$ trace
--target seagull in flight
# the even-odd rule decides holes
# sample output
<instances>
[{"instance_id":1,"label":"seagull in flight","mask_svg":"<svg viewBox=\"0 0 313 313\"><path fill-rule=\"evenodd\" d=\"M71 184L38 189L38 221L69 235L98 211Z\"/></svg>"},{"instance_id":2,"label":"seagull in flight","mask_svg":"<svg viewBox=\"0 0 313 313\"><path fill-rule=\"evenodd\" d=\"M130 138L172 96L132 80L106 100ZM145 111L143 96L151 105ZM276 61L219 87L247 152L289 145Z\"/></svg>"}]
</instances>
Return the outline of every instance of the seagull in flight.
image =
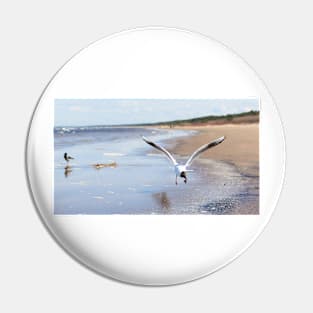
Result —
<instances>
[{"instance_id":1,"label":"seagull in flight","mask_svg":"<svg viewBox=\"0 0 313 313\"><path fill-rule=\"evenodd\" d=\"M64 158L67 163L71 160L75 159L74 158L70 156L65 152L64 154Z\"/></svg>"},{"instance_id":2,"label":"seagull in flight","mask_svg":"<svg viewBox=\"0 0 313 313\"><path fill-rule=\"evenodd\" d=\"M224 136L219 138L204 145L197 149L189 158L185 164L179 164L173 156L164 148L158 144L155 143L147 139L146 137L142 136L142 138L145 142L153 147L158 150L164 153L171 162L173 163L176 176L175 182L177 186L177 177L181 177L184 178L184 182L186 185L187 181L187 177L186 173L193 171L187 169L192 163L194 160L196 158L203 152L222 143L225 139L225 137Z\"/></svg>"}]
</instances>

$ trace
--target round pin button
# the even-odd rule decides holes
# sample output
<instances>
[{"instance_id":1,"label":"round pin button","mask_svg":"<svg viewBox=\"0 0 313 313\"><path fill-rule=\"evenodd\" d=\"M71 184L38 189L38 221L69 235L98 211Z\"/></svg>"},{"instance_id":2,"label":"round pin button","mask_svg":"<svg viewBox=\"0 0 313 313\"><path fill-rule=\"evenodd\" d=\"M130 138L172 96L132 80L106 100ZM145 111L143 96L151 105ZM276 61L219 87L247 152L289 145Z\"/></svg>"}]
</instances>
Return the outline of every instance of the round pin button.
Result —
<instances>
[{"instance_id":1,"label":"round pin button","mask_svg":"<svg viewBox=\"0 0 313 313\"><path fill-rule=\"evenodd\" d=\"M262 231L271 216L278 199L284 176L285 150L282 126L275 104L263 83L251 68L239 57L223 45L202 35L178 29L158 27L149 27L122 32L100 40L88 46L73 57L58 71L45 90L38 103L30 127L27 146L27 172L33 199L45 225L56 240L69 254L89 268L105 276L130 283L146 285L166 285L186 282L212 273L230 262L244 251Z\"/></svg>"}]
</instances>

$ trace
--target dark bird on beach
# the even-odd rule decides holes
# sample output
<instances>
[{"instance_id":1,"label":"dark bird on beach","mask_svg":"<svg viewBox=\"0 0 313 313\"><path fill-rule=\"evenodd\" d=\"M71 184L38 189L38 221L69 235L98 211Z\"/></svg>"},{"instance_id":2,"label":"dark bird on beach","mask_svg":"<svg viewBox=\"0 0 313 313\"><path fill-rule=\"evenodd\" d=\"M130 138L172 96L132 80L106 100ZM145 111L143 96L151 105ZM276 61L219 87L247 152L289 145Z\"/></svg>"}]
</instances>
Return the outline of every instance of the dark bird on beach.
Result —
<instances>
[{"instance_id":1,"label":"dark bird on beach","mask_svg":"<svg viewBox=\"0 0 313 313\"><path fill-rule=\"evenodd\" d=\"M191 172L193 170L188 170L187 168L191 165L195 158L197 158L200 154L209 149L213 147L218 145L224 141L225 137L223 136L198 148L189 158L185 164L179 164L173 156L164 148L158 144L155 143L147 139L148 138L142 137L142 138L145 142L153 147L158 150L164 153L171 162L173 163L176 176L176 180L175 182L177 186L177 177L179 177L184 178L184 182L186 185L187 181L187 172Z\"/></svg>"},{"instance_id":2,"label":"dark bird on beach","mask_svg":"<svg viewBox=\"0 0 313 313\"><path fill-rule=\"evenodd\" d=\"M65 152L64 154L64 158L66 162L70 162L69 161L74 159L74 158L70 156Z\"/></svg>"}]
</instances>

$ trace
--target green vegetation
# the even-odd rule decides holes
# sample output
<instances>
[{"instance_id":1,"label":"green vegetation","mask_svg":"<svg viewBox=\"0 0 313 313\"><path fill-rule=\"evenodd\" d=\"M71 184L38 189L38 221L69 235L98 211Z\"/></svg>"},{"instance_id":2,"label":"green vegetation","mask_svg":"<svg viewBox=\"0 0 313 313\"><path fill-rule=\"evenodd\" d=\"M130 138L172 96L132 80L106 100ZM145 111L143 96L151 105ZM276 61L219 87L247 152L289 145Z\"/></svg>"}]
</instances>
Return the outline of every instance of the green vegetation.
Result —
<instances>
[{"instance_id":1,"label":"green vegetation","mask_svg":"<svg viewBox=\"0 0 313 313\"><path fill-rule=\"evenodd\" d=\"M230 114L218 116L214 115L210 116L206 116L195 118L183 120L178 120L162 122L150 123L142 124L138 124L135 126L143 126L164 125L168 125L173 126L185 124L202 124L215 121L226 120L227 122L231 122L233 120L237 118L255 116L259 117L259 111L248 111L250 112L246 112L235 114Z\"/></svg>"}]
</instances>

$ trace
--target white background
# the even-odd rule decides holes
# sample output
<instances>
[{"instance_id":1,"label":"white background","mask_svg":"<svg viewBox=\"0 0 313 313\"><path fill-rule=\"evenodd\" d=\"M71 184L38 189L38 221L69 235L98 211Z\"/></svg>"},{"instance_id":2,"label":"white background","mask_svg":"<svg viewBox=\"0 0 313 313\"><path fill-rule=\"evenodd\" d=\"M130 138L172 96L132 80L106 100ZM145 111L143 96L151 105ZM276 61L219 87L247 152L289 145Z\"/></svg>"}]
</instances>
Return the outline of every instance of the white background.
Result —
<instances>
[{"instance_id":1,"label":"white background","mask_svg":"<svg viewBox=\"0 0 313 313\"><path fill-rule=\"evenodd\" d=\"M0 22L1 48L0 67L1 117L1 190L2 200L0 224L0 237L1 257L0 282L1 294L0 309L4 312L19 312L24 311L41 312L72 311L76 312L97 311L123 312L127 311L146 312L174 311L183 312L227 312L231 311L250 312L279 311L290 312L310 312L313 307L311 299L312 285L312 206L310 199L312 150L310 136L312 129L310 101L312 80L312 45L309 1L300 1L290 4L280 1L238 1L231 3L224 1L204 2L160 1L155 2L143 1L121 2L89 1L81 5L75 1L56 1L48 3L36 1L12 1L0 7ZM287 145L287 164L286 181L278 207L265 231L249 250L233 263L222 270L206 278L180 286L157 288L148 288L126 285L100 277L81 266L64 253L48 234L39 220L28 193L24 170L24 147L28 123L39 95L53 74L69 57L92 41L104 36L127 28L146 25L161 25L185 28L198 31L217 39L232 48L250 64L266 82L279 107L285 128Z\"/></svg>"}]
</instances>

